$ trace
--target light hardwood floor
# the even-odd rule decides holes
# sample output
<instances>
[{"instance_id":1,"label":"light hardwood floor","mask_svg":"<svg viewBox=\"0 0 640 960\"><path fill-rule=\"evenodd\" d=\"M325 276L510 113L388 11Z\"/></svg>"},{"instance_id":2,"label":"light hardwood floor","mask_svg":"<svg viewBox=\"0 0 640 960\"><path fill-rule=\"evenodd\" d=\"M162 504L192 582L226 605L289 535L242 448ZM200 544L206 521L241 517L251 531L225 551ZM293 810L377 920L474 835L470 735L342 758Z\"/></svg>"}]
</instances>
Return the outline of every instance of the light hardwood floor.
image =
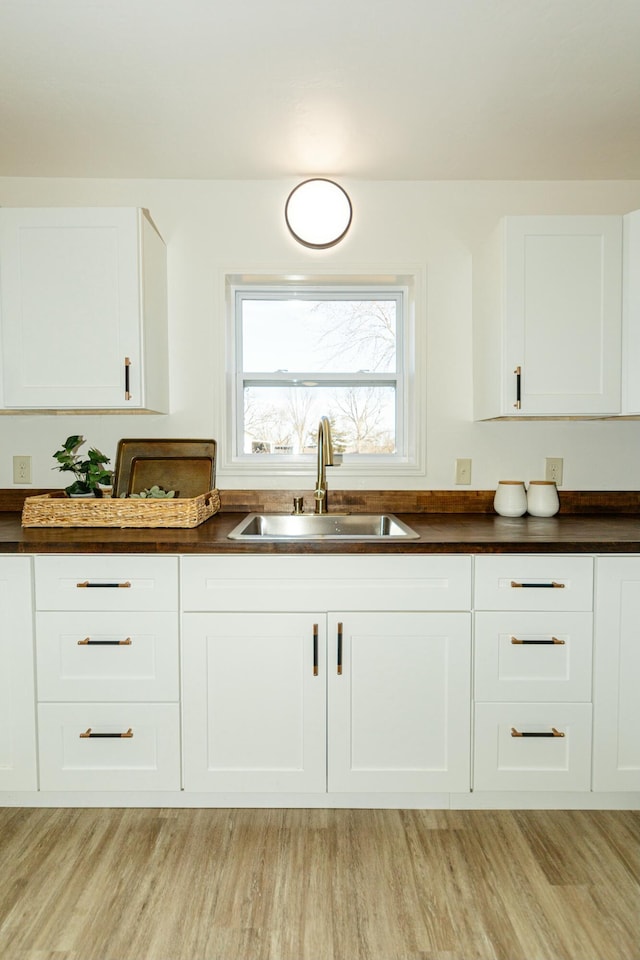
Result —
<instances>
[{"instance_id":1,"label":"light hardwood floor","mask_svg":"<svg viewBox=\"0 0 640 960\"><path fill-rule=\"evenodd\" d=\"M0 959L5 960L640 960L640 813L627 812L480 812L372 810L252 810L32 809L0 808Z\"/></svg>"}]
</instances>

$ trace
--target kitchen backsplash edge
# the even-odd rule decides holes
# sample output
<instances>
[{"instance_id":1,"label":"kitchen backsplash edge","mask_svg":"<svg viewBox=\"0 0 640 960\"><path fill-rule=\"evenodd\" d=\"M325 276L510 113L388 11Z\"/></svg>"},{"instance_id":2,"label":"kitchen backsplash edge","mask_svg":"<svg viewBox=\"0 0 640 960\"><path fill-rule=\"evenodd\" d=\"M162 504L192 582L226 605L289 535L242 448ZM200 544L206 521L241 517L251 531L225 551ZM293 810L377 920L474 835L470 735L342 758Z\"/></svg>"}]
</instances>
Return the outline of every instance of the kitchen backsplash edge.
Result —
<instances>
[{"instance_id":1,"label":"kitchen backsplash edge","mask_svg":"<svg viewBox=\"0 0 640 960\"><path fill-rule=\"evenodd\" d=\"M455 490L414 490L366 491L330 490L330 512L389 512L403 514L442 513L469 514L493 514L494 490L459 491ZM560 489L560 514L568 515L593 514L627 515L640 515L640 491L573 491ZM220 490L221 512L234 513L261 512L291 512L293 504L293 497L302 496L306 512L313 512L313 492L306 488L299 490ZM0 488L0 512L20 512L25 498L50 492L46 489Z\"/></svg>"}]
</instances>

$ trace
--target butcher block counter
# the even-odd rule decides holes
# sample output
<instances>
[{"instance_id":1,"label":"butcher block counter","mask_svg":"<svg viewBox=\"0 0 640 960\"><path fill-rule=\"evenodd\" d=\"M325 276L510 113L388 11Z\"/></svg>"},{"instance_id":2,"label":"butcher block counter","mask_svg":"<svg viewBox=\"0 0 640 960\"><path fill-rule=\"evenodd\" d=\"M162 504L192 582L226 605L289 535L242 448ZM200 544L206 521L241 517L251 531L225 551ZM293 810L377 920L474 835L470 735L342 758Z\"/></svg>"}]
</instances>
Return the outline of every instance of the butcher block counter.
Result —
<instances>
[{"instance_id":1,"label":"butcher block counter","mask_svg":"<svg viewBox=\"0 0 640 960\"><path fill-rule=\"evenodd\" d=\"M640 553L640 492L606 492L560 491L561 511L553 518L503 518L493 511L493 491L340 491L331 491L330 512L393 512L419 535L418 539L386 541L345 541L327 540L243 542L228 539L228 535L248 512L289 513L294 496L305 496L309 512L313 500L309 491L221 491L221 511L195 529L41 528L22 528L20 508L24 497L43 491L0 490L0 553L43 553L274 554L463 554L538 553Z\"/></svg>"}]
</instances>

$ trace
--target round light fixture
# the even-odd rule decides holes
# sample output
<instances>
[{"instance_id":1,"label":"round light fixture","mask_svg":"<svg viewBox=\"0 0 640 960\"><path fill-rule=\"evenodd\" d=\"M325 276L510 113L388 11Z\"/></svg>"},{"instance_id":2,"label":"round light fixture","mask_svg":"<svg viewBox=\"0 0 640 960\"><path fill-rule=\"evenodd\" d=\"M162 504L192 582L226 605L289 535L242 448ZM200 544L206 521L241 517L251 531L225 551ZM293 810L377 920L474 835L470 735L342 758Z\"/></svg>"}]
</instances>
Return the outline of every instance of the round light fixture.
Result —
<instances>
[{"instance_id":1,"label":"round light fixture","mask_svg":"<svg viewBox=\"0 0 640 960\"><path fill-rule=\"evenodd\" d=\"M352 208L350 199L345 190L333 181L323 178L315 178L304 181L296 186L288 196L285 207L285 217L288 228L298 242L310 248L323 249L336 245L346 234L352 221Z\"/></svg>"}]
</instances>

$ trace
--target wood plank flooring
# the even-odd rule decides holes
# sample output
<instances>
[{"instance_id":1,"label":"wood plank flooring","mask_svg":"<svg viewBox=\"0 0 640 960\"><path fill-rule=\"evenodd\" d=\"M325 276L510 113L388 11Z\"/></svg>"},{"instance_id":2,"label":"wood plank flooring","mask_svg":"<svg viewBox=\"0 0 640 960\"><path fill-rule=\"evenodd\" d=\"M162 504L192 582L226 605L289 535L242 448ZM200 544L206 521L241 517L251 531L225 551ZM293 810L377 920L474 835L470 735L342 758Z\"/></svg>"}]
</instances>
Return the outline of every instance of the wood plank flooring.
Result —
<instances>
[{"instance_id":1,"label":"wood plank flooring","mask_svg":"<svg viewBox=\"0 0 640 960\"><path fill-rule=\"evenodd\" d=\"M5 960L640 960L640 814L636 812L552 811L240 810L46 809L0 808L0 959Z\"/></svg>"}]
</instances>

